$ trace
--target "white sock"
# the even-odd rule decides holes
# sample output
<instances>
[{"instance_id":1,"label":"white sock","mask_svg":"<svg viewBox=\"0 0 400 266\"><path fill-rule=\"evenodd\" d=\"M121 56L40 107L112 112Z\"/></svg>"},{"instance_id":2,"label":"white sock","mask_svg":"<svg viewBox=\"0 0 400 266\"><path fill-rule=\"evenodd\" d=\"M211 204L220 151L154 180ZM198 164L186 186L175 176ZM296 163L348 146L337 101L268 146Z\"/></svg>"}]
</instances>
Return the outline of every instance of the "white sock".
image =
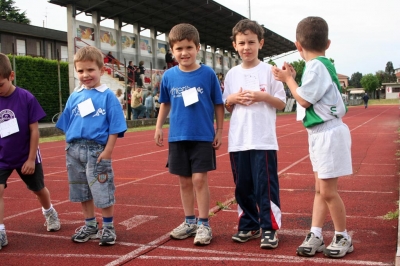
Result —
<instances>
[{"instance_id":1,"label":"white sock","mask_svg":"<svg viewBox=\"0 0 400 266\"><path fill-rule=\"evenodd\" d=\"M5 231L5 225L4 224L0 224L0 230Z\"/></svg>"},{"instance_id":2,"label":"white sock","mask_svg":"<svg viewBox=\"0 0 400 266\"><path fill-rule=\"evenodd\" d=\"M320 239L322 239L322 228L320 227L311 227L310 232L314 233L314 235Z\"/></svg>"},{"instance_id":3,"label":"white sock","mask_svg":"<svg viewBox=\"0 0 400 266\"><path fill-rule=\"evenodd\" d=\"M335 235L339 235L339 234L343 236L344 238L349 239L349 236L346 229L345 231L341 232L335 231Z\"/></svg>"},{"instance_id":4,"label":"white sock","mask_svg":"<svg viewBox=\"0 0 400 266\"><path fill-rule=\"evenodd\" d=\"M49 209L44 209L42 206L42 210L43 214L46 214L53 209L53 205L51 204Z\"/></svg>"}]
</instances>

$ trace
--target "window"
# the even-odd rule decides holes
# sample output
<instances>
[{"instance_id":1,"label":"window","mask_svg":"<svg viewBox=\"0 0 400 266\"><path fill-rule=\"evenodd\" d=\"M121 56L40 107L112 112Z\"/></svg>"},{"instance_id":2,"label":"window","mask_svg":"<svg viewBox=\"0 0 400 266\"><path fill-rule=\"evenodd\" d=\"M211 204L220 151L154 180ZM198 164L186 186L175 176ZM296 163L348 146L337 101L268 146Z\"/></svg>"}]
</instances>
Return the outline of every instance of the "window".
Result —
<instances>
[{"instance_id":1,"label":"window","mask_svg":"<svg viewBox=\"0 0 400 266\"><path fill-rule=\"evenodd\" d=\"M48 59L52 59L52 47L51 43L48 43L47 46L47 57Z\"/></svg>"},{"instance_id":2,"label":"window","mask_svg":"<svg viewBox=\"0 0 400 266\"><path fill-rule=\"evenodd\" d=\"M36 42L36 49L37 51L36 52L37 56L41 56L41 46L40 42Z\"/></svg>"},{"instance_id":3,"label":"window","mask_svg":"<svg viewBox=\"0 0 400 266\"><path fill-rule=\"evenodd\" d=\"M68 47L66 46L61 46L61 53L60 57L61 56L60 60L63 61L68 61Z\"/></svg>"},{"instance_id":4,"label":"window","mask_svg":"<svg viewBox=\"0 0 400 266\"><path fill-rule=\"evenodd\" d=\"M17 40L17 55L26 55L26 49L25 40Z\"/></svg>"}]
</instances>

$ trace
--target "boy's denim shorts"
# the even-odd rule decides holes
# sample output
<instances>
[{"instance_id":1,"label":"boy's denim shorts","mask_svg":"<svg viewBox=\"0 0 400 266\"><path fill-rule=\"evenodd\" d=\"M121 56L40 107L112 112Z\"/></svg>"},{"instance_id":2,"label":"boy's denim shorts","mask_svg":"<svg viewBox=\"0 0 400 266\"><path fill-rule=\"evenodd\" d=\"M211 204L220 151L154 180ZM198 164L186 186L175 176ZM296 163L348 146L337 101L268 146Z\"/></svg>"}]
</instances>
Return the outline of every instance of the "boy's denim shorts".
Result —
<instances>
[{"instance_id":1,"label":"boy's denim shorts","mask_svg":"<svg viewBox=\"0 0 400 266\"><path fill-rule=\"evenodd\" d=\"M115 196L114 174L110 160L102 159L98 164L97 161L98 157L103 151L105 146L89 140L75 140L70 143L67 143L66 150L67 151L66 158L69 186L69 198L71 202L84 202L93 199L96 207L101 208L106 208L115 204Z\"/></svg>"}]
</instances>

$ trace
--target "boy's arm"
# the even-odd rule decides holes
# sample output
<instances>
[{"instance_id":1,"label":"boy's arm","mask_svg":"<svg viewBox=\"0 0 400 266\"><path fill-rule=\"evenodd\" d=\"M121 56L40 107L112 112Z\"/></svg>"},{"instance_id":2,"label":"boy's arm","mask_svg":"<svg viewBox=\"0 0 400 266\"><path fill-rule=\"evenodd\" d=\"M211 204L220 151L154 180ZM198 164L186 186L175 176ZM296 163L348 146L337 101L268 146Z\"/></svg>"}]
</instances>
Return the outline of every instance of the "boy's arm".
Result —
<instances>
[{"instance_id":1,"label":"boy's arm","mask_svg":"<svg viewBox=\"0 0 400 266\"><path fill-rule=\"evenodd\" d=\"M159 113L157 120L155 134L154 138L157 146L163 146L163 134L162 127L169 113L171 108L171 104L169 103L161 103Z\"/></svg>"},{"instance_id":2,"label":"boy's arm","mask_svg":"<svg viewBox=\"0 0 400 266\"><path fill-rule=\"evenodd\" d=\"M112 134L110 135L109 136L106 145L103 151L99 156L97 162L98 163L103 159L111 159L111 155L117 139L118 135L119 134Z\"/></svg>"},{"instance_id":3,"label":"boy's arm","mask_svg":"<svg viewBox=\"0 0 400 266\"><path fill-rule=\"evenodd\" d=\"M217 128L216 129L216 133L214 138L213 145L214 149L218 150L219 148L222 144L222 134L224 118L224 108L223 104L218 104L214 106L216 120L216 124Z\"/></svg>"},{"instance_id":4,"label":"boy's arm","mask_svg":"<svg viewBox=\"0 0 400 266\"><path fill-rule=\"evenodd\" d=\"M295 80L293 76L293 71L294 71L292 66L285 62L284 61L284 66L282 69L278 69L275 65L273 68L273 72L275 79L286 83L296 101L304 108L308 108L311 104L300 96L297 92L297 88L299 87ZM295 71L294 74L295 76Z\"/></svg>"},{"instance_id":5,"label":"boy's arm","mask_svg":"<svg viewBox=\"0 0 400 266\"><path fill-rule=\"evenodd\" d=\"M21 169L22 174L29 175L33 174L35 170L35 163L36 157L39 141L39 135L38 122L36 122L29 125L30 135L30 143L28 159L27 160L23 165Z\"/></svg>"}]
</instances>

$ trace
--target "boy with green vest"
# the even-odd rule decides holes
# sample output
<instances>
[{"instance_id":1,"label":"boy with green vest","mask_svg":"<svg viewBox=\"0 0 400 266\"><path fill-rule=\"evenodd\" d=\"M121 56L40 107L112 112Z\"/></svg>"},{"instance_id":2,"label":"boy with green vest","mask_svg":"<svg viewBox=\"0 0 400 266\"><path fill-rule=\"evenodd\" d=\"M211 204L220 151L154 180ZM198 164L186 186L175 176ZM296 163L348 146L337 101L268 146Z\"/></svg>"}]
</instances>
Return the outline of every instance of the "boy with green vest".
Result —
<instances>
[{"instance_id":1,"label":"boy with green vest","mask_svg":"<svg viewBox=\"0 0 400 266\"><path fill-rule=\"evenodd\" d=\"M300 87L294 79L296 74L292 66L285 62L282 70L274 67L273 72L276 79L286 83L297 103L297 119L302 121L308 132L310 158L315 176L315 194L313 208L311 229L303 242L297 249L297 255L302 256L314 256L316 252L324 252L325 256L337 258L343 257L354 250L351 238L346 229L346 214L344 204L337 190L338 177L352 174L351 139L349 128L341 121L347 110L341 96L341 87L333 64L325 56L325 51L329 48L330 42L328 38L328 26L325 20L319 17L308 17L299 22L296 31L296 46L301 56L306 62ZM335 229L335 233L331 244L325 248L322 233L323 224L328 213L331 215Z\"/></svg>"}]
</instances>

